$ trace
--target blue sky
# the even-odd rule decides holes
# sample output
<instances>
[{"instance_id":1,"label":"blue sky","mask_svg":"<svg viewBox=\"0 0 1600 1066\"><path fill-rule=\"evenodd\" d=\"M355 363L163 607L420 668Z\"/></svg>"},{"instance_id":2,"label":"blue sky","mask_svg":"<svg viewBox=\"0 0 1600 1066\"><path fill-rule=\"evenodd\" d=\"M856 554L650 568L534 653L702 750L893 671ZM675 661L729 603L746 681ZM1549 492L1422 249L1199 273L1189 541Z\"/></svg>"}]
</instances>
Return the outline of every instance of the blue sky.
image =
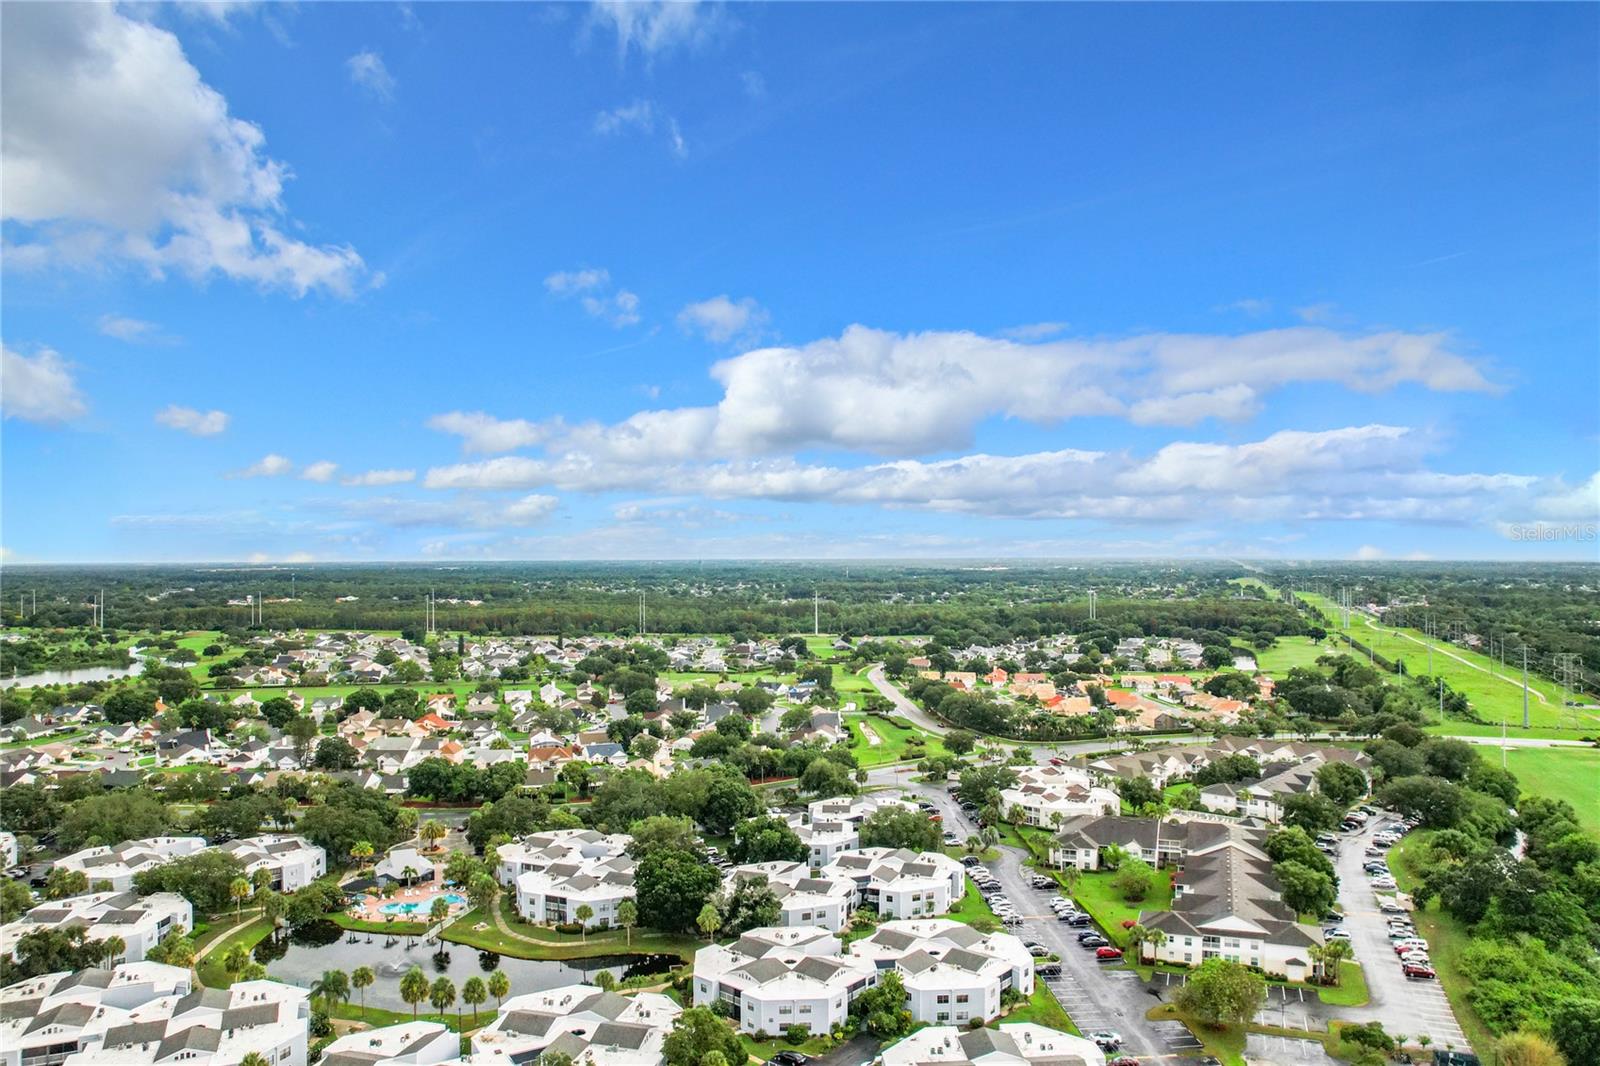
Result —
<instances>
[{"instance_id":1,"label":"blue sky","mask_svg":"<svg viewBox=\"0 0 1600 1066\"><path fill-rule=\"evenodd\" d=\"M1529 527L1592 529L1600 514L1600 359L1597 354L1600 13L1591 5L879 5L5 5L3 30L3 557L14 562L511 558L1150 556L1595 559L1593 537L1528 537Z\"/></svg>"}]
</instances>

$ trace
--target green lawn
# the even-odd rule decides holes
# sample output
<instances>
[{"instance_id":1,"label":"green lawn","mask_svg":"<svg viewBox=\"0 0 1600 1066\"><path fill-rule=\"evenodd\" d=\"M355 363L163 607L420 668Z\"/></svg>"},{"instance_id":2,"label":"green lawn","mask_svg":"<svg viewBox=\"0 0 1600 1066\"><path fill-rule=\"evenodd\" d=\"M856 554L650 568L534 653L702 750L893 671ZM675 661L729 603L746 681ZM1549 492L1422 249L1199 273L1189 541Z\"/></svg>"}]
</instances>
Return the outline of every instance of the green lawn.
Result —
<instances>
[{"instance_id":1,"label":"green lawn","mask_svg":"<svg viewBox=\"0 0 1600 1066\"><path fill-rule=\"evenodd\" d=\"M920 759L927 756L948 754L941 739L898 720L866 715L848 715L844 721L852 737L851 749L861 767L871 767L909 759ZM876 745L869 744L861 731L863 725L869 726L882 742ZM914 754L908 754L908 744L914 739L923 741L925 746Z\"/></svg>"},{"instance_id":2,"label":"green lawn","mask_svg":"<svg viewBox=\"0 0 1600 1066\"><path fill-rule=\"evenodd\" d=\"M502 915L515 933L540 942L537 946L517 937L508 937L499 931L481 910L473 909L444 929L440 935L445 940L524 959L571 959L625 952L675 954L688 961L704 942L688 936L637 929L632 931L631 941L624 930L597 931L584 935L564 934L547 927L531 925L516 919L506 900L501 900ZM478 924L485 924L487 928L475 929Z\"/></svg>"},{"instance_id":3,"label":"green lawn","mask_svg":"<svg viewBox=\"0 0 1600 1066\"><path fill-rule=\"evenodd\" d=\"M797 1045L781 1037L758 1042L753 1036L740 1032L739 1037L747 1053L764 1063L768 1061L778 1052L788 1050L797 1051L809 1057L819 1057L836 1046L830 1037L822 1036L811 1037Z\"/></svg>"},{"instance_id":4,"label":"green lawn","mask_svg":"<svg viewBox=\"0 0 1600 1066\"><path fill-rule=\"evenodd\" d=\"M1272 648L1261 650L1247 648L1241 649L1254 657L1261 672L1276 677L1283 677L1294 667L1314 667L1317 657L1328 654L1338 654L1342 646L1330 641L1313 643L1309 637L1299 636L1285 636L1278 639Z\"/></svg>"},{"instance_id":5,"label":"green lawn","mask_svg":"<svg viewBox=\"0 0 1600 1066\"><path fill-rule=\"evenodd\" d=\"M1576 810L1580 825L1593 836L1600 837L1600 748L1507 748L1505 765L1516 775L1523 793L1568 801ZM1493 765L1497 760L1497 756L1485 751L1482 756Z\"/></svg>"},{"instance_id":6,"label":"green lawn","mask_svg":"<svg viewBox=\"0 0 1600 1066\"><path fill-rule=\"evenodd\" d=\"M223 966L224 959L233 946L241 944L249 950L271 933L271 925L263 920L247 924L236 930L230 930L226 936L218 939L217 944L196 968L196 977L201 985L214 988L228 988L235 978L227 973Z\"/></svg>"},{"instance_id":7,"label":"green lawn","mask_svg":"<svg viewBox=\"0 0 1600 1066\"><path fill-rule=\"evenodd\" d=\"M1128 930L1123 927L1123 921L1136 921L1142 911L1168 910L1171 906L1173 895L1170 870L1157 871L1152 890L1144 901L1132 902L1125 900L1110 884L1116 873L1109 871L1084 872L1077 875L1071 894L1083 910L1091 916L1104 931L1106 936L1119 946L1126 946Z\"/></svg>"},{"instance_id":8,"label":"green lawn","mask_svg":"<svg viewBox=\"0 0 1600 1066\"><path fill-rule=\"evenodd\" d=\"M1004 1023L1029 1022L1078 1035L1082 1035L1044 981L1036 979L1033 991L1028 1001L1000 1019Z\"/></svg>"},{"instance_id":9,"label":"green lawn","mask_svg":"<svg viewBox=\"0 0 1600 1066\"><path fill-rule=\"evenodd\" d=\"M424 922L410 922L397 920L392 922L378 922L352 918L345 912L341 911L328 915L329 919L344 929L359 932L381 933L398 936L405 935L420 935L426 933L431 924Z\"/></svg>"},{"instance_id":10,"label":"green lawn","mask_svg":"<svg viewBox=\"0 0 1600 1066\"><path fill-rule=\"evenodd\" d=\"M1353 960L1347 959L1341 962L1340 983L1337 987L1321 987L1317 989L1319 997L1323 1003L1335 1006L1363 1006L1369 1001L1370 996L1361 964Z\"/></svg>"},{"instance_id":11,"label":"green lawn","mask_svg":"<svg viewBox=\"0 0 1600 1066\"><path fill-rule=\"evenodd\" d=\"M957 921L969 924L980 919L993 923L998 929L998 920L989 906L978 891L972 879L965 879L966 891L959 905L943 916Z\"/></svg>"},{"instance_id":12,"label":"green lawn","mask_svg":"<svg viewBox=\"0 0 1600 1066\"><path fill-rule=\"evenodd\" d=\"M1522 689L1520 669L1513 669L1509 663L1503 668L1486 655L1430 638L1417 630L1380 625L1376 620L1352 614L1349 634L1391 661L1404 662L1407 674L1417 675L1430 673L1428 647L1433 647L1432 674L1443 677L1451 689L1464 694L1479 717L1497 726L1503 719L1519 731L1522 723ZM1552 680L1530 673L1528 686L1543 697L1533 696L1529 702L1530 725L1547 728L1575 727L1593 732L1600 724L1600 712L1563 707L1564 694ZM1296 594L1322 612L1330 631L1337 631L1338 607L1327 598L1301 591Z\"/></svg>"}]
</instances>

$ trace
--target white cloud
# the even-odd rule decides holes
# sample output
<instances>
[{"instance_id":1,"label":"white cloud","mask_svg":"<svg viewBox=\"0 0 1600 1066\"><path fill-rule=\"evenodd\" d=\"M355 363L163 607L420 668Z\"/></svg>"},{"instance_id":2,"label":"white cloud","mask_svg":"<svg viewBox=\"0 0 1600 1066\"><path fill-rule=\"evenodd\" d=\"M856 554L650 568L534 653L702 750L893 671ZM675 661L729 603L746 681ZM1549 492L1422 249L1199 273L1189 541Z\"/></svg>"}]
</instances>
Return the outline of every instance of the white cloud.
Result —
<instances>
[{"instance_id":1,"label":"white cloud","mask_svg":"<svg viewBox=\"0 0 1600 1066\"><path fill-rule=\"evenodd\" d=\"M322 460L307 465L301 472L300 477L305 480L320 483L330 482L334 477L338 468L338 463L326 460Z\"/></svg>"},{"instance_id":2,"label":"white cloud","mask_svg":"<svg viewBox=\"0 0 1600 1066\"><path fill-rule=\"evenodd\" d=\"M770 320L770 313L752 298L746 297L735 302L726 293L703 301L687 305L678 313L677 322L682 329L697 331L714 343L754 343L764 335Z\"/></svg>"},{"instance_id":3,"label":"white cloud","mask_svg":"<svg viewBox=\"0 0 1600 1066\"><path fill-rule=\"evenodd\" d=\"M1322 302L1294 308L1294 312L1302 321L1315 324L1328 322L1333 318L1336 311L1336 306L1328 302Z\"/></svg>"},{"instance_id":4,"label":"white cloud","mask_svg":"<svg viewBox=\"0 0 1600 1066\"><path fill-rule=\"evenodd\" d=\"M415 481L416 471L409 469L375 469L341 479L341 483L348 486L388 486Z\"/></svg>"},{"instance_id":5,"label":"white cloud","mask_svg":"<svg viewBox=\"0 0 1600 1066\"><path fill-rule=\"evenodd\" d=\"M702 5L695 0L596 0L592 7L591 22L616 32L618 56L623 60L635 48L649 60L660 54L679 47L694 48L708 40L718 26L720 19L716 9Z\"/></svg>"},{"instance_id":6,"label":"white cloud","mask_svg":"<svg viewBox=\"0 0 1600 1066\"><path fill-rule=\"evenodd\" d=\"M1373 561L1383 559L1386 553L1381 548L1368 544L1364 544L1355 551L1354 556L1355 560L1368 561Z\"/></svg>"},{"instance_id":7,"label":"white cloud","mask_svg":"<svg viewBox=\"0 0 1600 1066\"><path fill-rule=\"evenodd\" d=\"M155 415L155 421L159 424L197 436L215 436L225 431L229 423L229 414L220 410L202 412L193 408L177 405L169 405Z\"/></svg>"},{"instance_id":8,"label":"white cloud","mask_svg":"<svg viewBox=\"0 0 1600 1066\"><path fill-rule=\"evenodd\" d=\"M573 271L560 271L547 276L544 282L546 288L551 294L561 298L578 297L580 305L590 316L604 320L618 327L635 324L640 321L638 295L622 288L612 292L609 272L602 268L584 268Z\"/></svg>"},{"instance_id":9,"label":"white cloud","mask_svg":"<svg viewBox=\"0 0 1600 1066\"><path fill-rule=\"evenodd\" d=\"M689 152L687 143L681 132L677 118L668 117L668 138L673 154L680 159L687 158Z\"/></svg>"},{"instance_id":10,"label":"white cloud","mask_svg":"<svg viewBox=\"0 0 1600 1066\"><path fill-rule=\"evenodd\" d=\"M113 314L105 314L98 320L98 329L101 334L130 343L139 343L154 339L158 336L159 328L155 323Z\"/></svg>"},{"instance_id":11,"label":"white cloud","mask_svg":"<svg viewBox=\"0 0 1600 1066\"><path fill-rule=\"evenodd\" d=\"M629 290L619 290L615 293L605 296L583 296L580 302L585 311L593 317L604 320L618 328L639 323L641 317L639 313L639 297Z\"/></svg>"},{"instance_id":12,"label":"white cloud","mask_svg":"<svg viewBox=\"0 0 1600 1066\"><path fill-rule=\"evenodd\" d=\"M640 99L629 104L598 112L594 122L594 132L603 135L613 135L633 128L647 133L654 128L655 116L655 107L652 101Z\"/></svg>"},{"instance_id":13,"label":"white cloud","mask_svg":"<svg viewBox=\"0 0 1600 1066\"><path fill-rule=\"evenodd\" d=\"M287 457L274 453L269 453L252 465L234 472L230 476L239 478L276 477L287 475L293 470L293 464Z\"/></svg>"},{"instance_id":14,"label":"white cloud","mask_svg":"<svg viewBox=\"0 0 1600 1066\"><path fill-rule=\"evenodd\" d=\"M532 423L528 435L545 434L548 453L596 458L723 459L786 454L812 446L895 457L957 450L970 446L978 425L992 418L1011 418L1048 426L1079 416L1124 416L1140 424L1189 425L1204 418L1236 420L1251 416L1265 392L1295 382L1331 382L1369 393L1410 381L1435 390L1494 390L1475 365L1450 351L1443 335L1395 333L1351 335L1310 327L1223 336L1152 334L1117 340L1058 340L1029 344L965 332L891 333L857 325L840 335L800 346L758 348L713 364L711 375L724 387L721 399L712 406L641 412L615 424ZM684 322L723 333L748 320L755 311L721 298L698 305ZM621 310L597 295L589 312L618 321L637 320L636 304Z\"/></svg>"},{"instance_id":15,"label":"white cloud","mask_svg":"<svg viewBox=\"0 0 1600 1066\"><path fill-rule=\"evenodd\" d=\"M1491 514L1514 510L1540 489L1540 479L1510 474L1440 474L1425 468L1429 437L1406 428L1374 424L1319 432L1285 431L1244 444L1177 442L1144 457L1120 453L1066 450L1009 456L978 454L930 461L902 460L852 467L802 463L788 458L698 462L671 451L672 427L635 439L633 449L598 454L576 449L548 458L509 456L430 469L423 480L428 489L495 491L543 488L592 493L651 491L666 487L679 496L863 505L1011 517L1166 521L1189 520L1412 520L1476 522Z\"/></svg>"},{"instance_id":16,"label":"white cloud","mask_svg":"<svg viewBox=\"0 0 1600 1066\"><path fill-rule=\"evenodd\" d=\"M1538 518L1559 520L1566 519L1594 522L1600 519L1600 471L1580 485L1568 488L1564 483L1554 487L1534 502L1533 510Z\"/></svg>"},{"instance_id":17,"label":"white cloud","mask_svg":"<svg viewBox=\"0 0 1600 1066\"><path fill-rule=\"evenodd\" d=\"M574 271L559 271L551 274L545 278L544 283L547 290L556 296L565 296L607 288L610 283L610 276L608 271L602 268L585 268Z\"/></svg>"},{"instance_id":18,"label":"white cloud","mask_svg":"<svg viewBox=\"0 0 1600 1066\"><path fill-rule=\"evenodd\" d=\"M1255 391L1248 385L1236 384L1207 391L1155 397L1137 401L1129 409L1129 421L1142 425L1174 425L1189 426L1210 417L1225 421L1241 421L1253 416L1259 408Z\"/></svg>"},{"instance_id":19,"label":"white cloud","mask_svg":"<svg viewBox=\"0 0 1600 1066\"><path fill-rule=\"evenodd\" d=\"M7 10L5 34L0 42L0 91L7 105L0 155L0 214L15 229L4 250L13 266L98 266L109 261L137 263L158 277L173 269L201 280L216 274L302 295L313 289L352 295L368 272L359 254L349 246L313 245L285 235L296 223L286 216L282 194L289 167L266 155L262 129L229 114L227 102L188 61L176 36L108 4L31 4Z\"/></svg>"},{"instance_id":20,"label":"white cloud","mask_svg":"<svg viewBox=\"0 0 1600 1066\"><path fill-rule=\"evenodd\" d=\"M6 347L0 346L0 416L38 423L60 423L80 417L87 412L87 405L78 389L70 364L52 349L41 348L31 358Z\"/></svg>"},{"instance_id":21,"label":"white cloud","mask_svg":"<svg viewBox=\"0 0 1600 1066\"><path fill-rule=\"evenodd\" d=\"M396 82L386 66L380 54L370 49L365 49L347 58L346 65L348 75L353 83L365 89L381 100L387 101L393 98Z\"/></svg>"},{"instance_id":22,"label":"white cloud","mask_svg":"<svg viewBox=\"0 0 1600 1066\"><path fill-rule=\"evenodd\" d=\"M541 443L549 437L551 428L521 419L502 420L483 412L468 412L454 411L430 417L427 422L429 428L462 437L462 451L469 453L492 453L508 451Z\"/></svg>"},{"instance_id":23,"label":"white cloud","mask_svg":"<svg viewBox=\"0 0 1600 1066\"><path fill-rule=\"evenodd\" d=\"M1260 317L1271 310L1272 304L1268 300L1256 298L1242 298L1231 303L1214 308L1218 312L1228 311L1238 312L1251 317Z\"/></svg>"},{"instance_id":24,"label":"white cloud","mask_svg":"<svg viewBox=\"0 0 1600 1066\"><path fill-rule=\"evenodd\" d=\"M450 499L410 499L390 496L310 501L303 505L320 513L333 511L355 520L370 521L397 528L438 528L483 529L527 527L542 524L559 506L559 497L543 494L528 494L509 499L494 499L476 495L465 495Z\"/></svg>"}]
</instances>

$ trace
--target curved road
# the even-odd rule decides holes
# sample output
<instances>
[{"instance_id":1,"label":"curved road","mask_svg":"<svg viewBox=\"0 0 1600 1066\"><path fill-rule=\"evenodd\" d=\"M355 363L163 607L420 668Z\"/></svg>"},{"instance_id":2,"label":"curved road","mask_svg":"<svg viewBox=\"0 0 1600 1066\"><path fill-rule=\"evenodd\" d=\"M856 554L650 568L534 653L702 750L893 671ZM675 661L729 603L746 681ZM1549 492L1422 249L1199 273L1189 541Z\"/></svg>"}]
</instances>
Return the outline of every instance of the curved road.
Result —
<instances>
[{"instance_id":1,"label":"curved road","mask_svg":"<svg viewBox=\"0 0 1600 1066\"><path fill-rule=\"evenodd\" d=\"M886 679L881 662L871 667L868 672L868 679L878 691L882 695L890 701L901 714L924 730L942 736L950 731L949 727L937 721L902 693L896 685Z\"/></svg>"}]
</instances>

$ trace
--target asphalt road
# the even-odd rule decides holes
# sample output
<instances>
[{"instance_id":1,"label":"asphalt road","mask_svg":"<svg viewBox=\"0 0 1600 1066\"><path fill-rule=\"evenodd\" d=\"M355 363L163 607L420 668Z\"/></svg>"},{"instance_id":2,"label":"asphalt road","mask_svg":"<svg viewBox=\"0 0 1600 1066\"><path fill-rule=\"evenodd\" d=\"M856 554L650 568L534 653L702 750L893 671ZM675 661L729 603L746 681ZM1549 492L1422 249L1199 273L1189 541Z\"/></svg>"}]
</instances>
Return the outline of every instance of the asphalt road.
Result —
<instances>
[{"instance_id":1,"label":"asphalt road","mask_svg":"<svg viewBox=\"0 0 1600 1066\"><path fill-rule=\"evenodd\" d=\"M1377 831L1393 819L1380 815L1373 818L1367 828L1342 836L1335 864L1340 881L1340 901L1356 958L1362 965L1371 997L1367 1007L1338 1009L1337 1016L1357 1021L1380 1020L1389 1033L1402 1033L1412 1038L1427 1033L1436 1047L1451 1045L1462 1051L1470 1046L1437 979L1406 979L1388 938L1387 916L1379 911L1376 895L1363 868L1365 853Z\"/></svg>"},{"instance_id":2,"label":"asphalt road","mask_svg":"<svg viewBox=\"0 0 1600 1066\"><path fill-rule=\"evenodd\" d=\"M1058 921L1046 901L1058 893L1030 888L1023 853L1016 848L1000 847L1001 859L988 863L1025 922L1006 931L1042 943L1062 957L1062 977L1046 982L1082 1032L1109 1027L1124 1036L1124 1053L1143 1056L1170 1053L1169 1037L1156 1031L1143 1015L1156 1002L1135 972L1114 966L1108 968L1095 962L1093 952L1081 948L1075 940L1079 930ZM945 824L962 840L978 831L977 823L963 813L945 788L910 780L910 774L883 768L871 772L870 784L893 784L935 804Z\"/></svg>"}]
</instances>

